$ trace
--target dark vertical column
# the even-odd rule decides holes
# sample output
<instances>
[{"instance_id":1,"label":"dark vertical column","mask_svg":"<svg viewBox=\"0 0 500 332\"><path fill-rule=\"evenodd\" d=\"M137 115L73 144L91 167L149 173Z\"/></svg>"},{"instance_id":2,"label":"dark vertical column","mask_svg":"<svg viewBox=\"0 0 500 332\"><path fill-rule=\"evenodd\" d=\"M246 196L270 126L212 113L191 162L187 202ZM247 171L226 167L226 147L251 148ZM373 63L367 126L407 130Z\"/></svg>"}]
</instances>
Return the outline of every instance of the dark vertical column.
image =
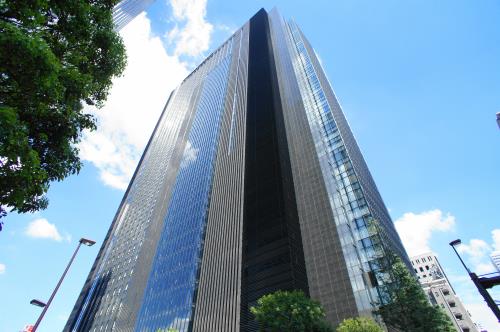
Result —
<instances>
[{"instance_id":1,"label":"dark vertical column","mask_svg":"<svg viewBox=\"0 0 500 332\"><path fill-rule=\"evenodd\" d=\"M285 134L280 100L272 54L267 13L262 9L250 21L249 58L245 170L244 214L241 317L241 331L256 331L258 327L248 309L263 295L279 290L303 289L307 294L307 282L292 178Z\"/></svg>"}]
</instances>

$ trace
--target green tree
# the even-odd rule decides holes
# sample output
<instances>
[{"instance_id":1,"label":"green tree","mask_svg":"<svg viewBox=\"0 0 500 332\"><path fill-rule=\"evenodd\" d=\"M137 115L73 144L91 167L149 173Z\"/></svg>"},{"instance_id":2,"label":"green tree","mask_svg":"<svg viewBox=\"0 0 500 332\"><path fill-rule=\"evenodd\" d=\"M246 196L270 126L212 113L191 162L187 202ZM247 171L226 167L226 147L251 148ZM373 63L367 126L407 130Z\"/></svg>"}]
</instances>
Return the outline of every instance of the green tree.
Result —
<instances>
[{"instance_id":1,"label":"green tree","mask_svg":"<svg viewBox=\"0 0 500 332\"><path fill-rule=\"evenodd\" d=\"M393 255L393 264L390 271L393 278L394 278L392 287L388 288L390 300L390 302L380 307L378 311L387 326L406 332L453 332L455 329L450 319L438 306L434 306L429 303L427 297L416 278L411 274L400 258Z\"/></svg>"},{"instance_id":2,"label":"green tree","mask_svg":"<svg viewBox=\"0 0 500 332\"><path fill-rule=\"evenodd\" d=\"M84 104L102 107L112 83L112 78L121 74L125 68L126 60L124 45L119 35L113 30L112 9L116 0L0 0L0 217L5 215L5 206L16 212L30 212L46 208L48 202L45 196L51 181L60 181L69 175L79 172L81 165L76 144L80 141L83 129L94 130L96 126L94 117L83 111Z\"/></svg>"},{"instance_id":3,"label":"green tree","mask_svg":"<svg viewBox=\"0 0 500 332\"><path fill-rule=\"evenodd\" d=\"M372 319L365 317L358 317L356 318L352 318L346 319L337 327L336 332L383 332L382 328Z\"/></svg>"},{"instance_id":4,"label":"green tree","mask_svg":"<svg viewBox=\"0 0 500 332\"><path fill-rule=\"evenodd\" d=\"M369 262L373 269L377 282L377 286L382 303L379 303L379 308L376 313L380 315L387 326L393 330L398 330L408 332L451 332L455 330L451 321L447 315L442 311L440 307L431 305L419 282L395 252L388 244L391 243L390 239L384 229L376 219L370 219L368 225L368 232L374 236L373 242L377 243L375 253Z\"/></svg>"},{"instance_id":5,"label":"green tree","mask_svg":"<svg viewBox=\"0 0 500 332\"><path fill-rule=\"evenodd\" d=\"M301 332L334 332L333 328L326 322L324 310L319 302L314 301L309 298L301 291L277 291L273 293L265 295L258 300L258 305L249 309L255 317L260 326L260 331Z\"/></svg>"}]
</instances>

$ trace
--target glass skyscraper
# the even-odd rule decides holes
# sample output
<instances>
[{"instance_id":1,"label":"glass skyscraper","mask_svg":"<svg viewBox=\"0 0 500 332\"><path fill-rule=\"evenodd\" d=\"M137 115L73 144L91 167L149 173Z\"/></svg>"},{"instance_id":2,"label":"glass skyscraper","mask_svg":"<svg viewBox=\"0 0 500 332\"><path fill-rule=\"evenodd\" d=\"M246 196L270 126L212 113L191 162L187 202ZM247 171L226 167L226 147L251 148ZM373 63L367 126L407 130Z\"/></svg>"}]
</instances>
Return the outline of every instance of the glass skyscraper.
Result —
<instances>
[{"instance_id":1,"label":"glass skyscraper","mask_svg":"<svg viewBox=\"0 0 500 332\"><path fill-rule=\"evenodd\" d=\"M154 0L122 0L115 5L113 9L113 19L115 26L116 30L119 31L135 18L138 15L144 11Z\"/></svg>"},{"instance_id":2,"label":"glass skyscraper","mask_svg":"<svg viewBox=\"0 0 500 332\"><path fill-rule=\"evenodd\" d=\"M383 301L383 280L378 272L382 240L409 265L409 260L331 87L311 46L295 23L286 21L273 9L269 14L262 9L237 31L190 74L170 96L117 212L101 249L67 323L64 331L154 331L171 328L181 331L256 331L258 327L248 309L263 295L278 290L300 289L322 304L331 323L336 324L345 318L370 314L375 304Z\"/></svg>"}]
</instances>

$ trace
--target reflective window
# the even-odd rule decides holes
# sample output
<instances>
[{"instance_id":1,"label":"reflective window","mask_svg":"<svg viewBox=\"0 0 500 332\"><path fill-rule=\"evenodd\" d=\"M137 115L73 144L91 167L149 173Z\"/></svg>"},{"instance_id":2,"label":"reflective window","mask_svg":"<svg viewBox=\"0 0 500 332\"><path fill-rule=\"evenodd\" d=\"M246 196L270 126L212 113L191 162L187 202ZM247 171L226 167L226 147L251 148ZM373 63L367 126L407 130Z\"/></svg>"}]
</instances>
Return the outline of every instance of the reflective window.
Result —
<instances>
[{"instance_id":1,"label":"reflective window","mask_svg":"<svg viewBox=\"0 0 500 332\"><path fill-rule=\"evenodd\" d=\"M164 223L164 227L158 245L140 313L136 325L136 331L153 331L172 328L181 332L188 330L195 301L196 288L203 247L203 241L211 188L213 170L217 148L217 141L225 94L230 59L227 55L226 58L208 74L205 80L196 112L188 138Z\"/></svg>"}]
</instances>

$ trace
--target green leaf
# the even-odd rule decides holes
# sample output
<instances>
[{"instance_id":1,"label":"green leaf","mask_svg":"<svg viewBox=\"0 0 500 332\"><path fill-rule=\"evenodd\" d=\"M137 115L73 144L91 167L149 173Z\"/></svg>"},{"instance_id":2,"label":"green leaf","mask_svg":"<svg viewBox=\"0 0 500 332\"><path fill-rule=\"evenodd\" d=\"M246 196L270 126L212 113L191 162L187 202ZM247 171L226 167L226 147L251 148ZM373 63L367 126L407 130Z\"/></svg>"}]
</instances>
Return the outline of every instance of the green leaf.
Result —
<instances>
[{"instance_id":1,"label":"green leaf","mask_svg":"<svg viewBox=\"0 0 500 332\"><path fill-rule=\"evenodd\" d=\"M319 302L310 299L301 291L279 291L265 295L257 301L258 305L250 308L250 312L254 315L257 322L259 323L261 331L279 331L328 332L333 330L325 320L325 313Z\"/></svg>"},{"instance_id":2,"label":"green leaf","mask_svg":"<svg viewBox=\"0 0 500 332\"><path fill-rule=\"evenodd\" d=\"M95 118L83 111L84 102L101 107L106 99L114 77L121 75L126 65L125 49L121 37L113 30L112 9L115 1L105 0L88 1L78 0L66 1L44 0L23 1L13 0L2 0L0 4L0 204L18 212L32 212L46 207L48 203L45 195L52 181L60 181L68 176L79 172L81 165L76 146L81 140L83 130L95 130Z\"/></svg>"},{"instance_id":3,"label":"green leaf","mask_svg":"<svg viewBox=\"0 0 500 332\"><path fill-rule=\"evenodd\" d=\"M336 332L383 332L383 330L373 319L365 317L358 317L356 318L352 318L346 319L337 327Z\"/></svg>"}]
</instances>

